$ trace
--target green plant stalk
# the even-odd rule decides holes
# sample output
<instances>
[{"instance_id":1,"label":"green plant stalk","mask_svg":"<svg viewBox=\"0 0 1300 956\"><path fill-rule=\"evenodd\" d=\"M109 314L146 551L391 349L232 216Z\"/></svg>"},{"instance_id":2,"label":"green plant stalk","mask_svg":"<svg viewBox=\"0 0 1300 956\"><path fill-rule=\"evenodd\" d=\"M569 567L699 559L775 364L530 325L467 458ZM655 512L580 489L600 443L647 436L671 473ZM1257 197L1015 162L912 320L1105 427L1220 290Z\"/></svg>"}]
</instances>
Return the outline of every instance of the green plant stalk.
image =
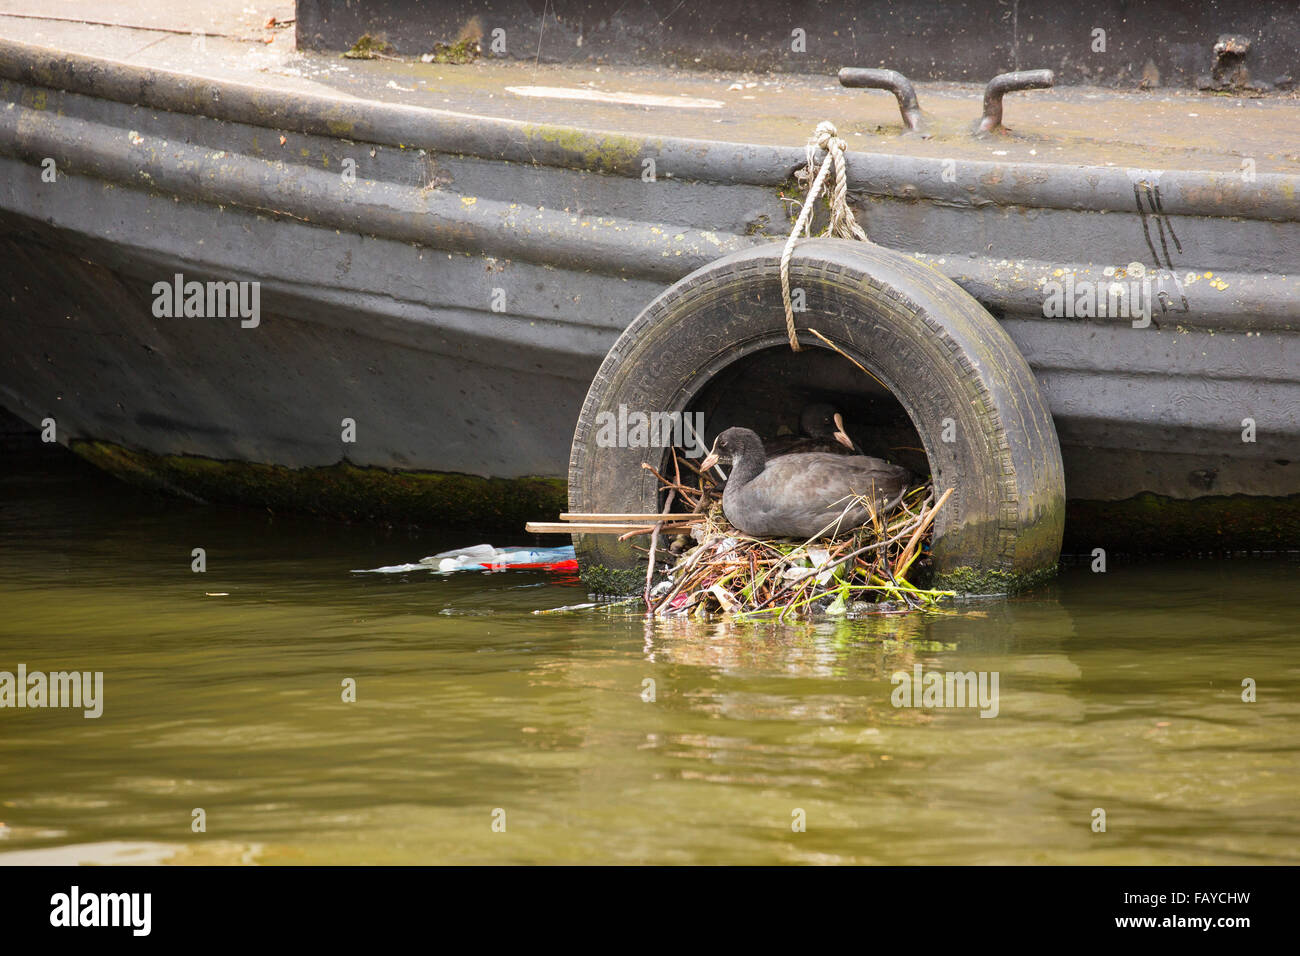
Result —
<instances>
[{"instance_id":1,"label":"green plant stalk","mask_svg":"<svg viewBox=\"0 0 1300 956\"><path fill-rule=\"evenodd\" d=\"M877 574L873 573L868 581L875 581L879 582L881 589L891 596L894 600L905 600L896 585L885 580Z\"/></svg>"}]
</instances>

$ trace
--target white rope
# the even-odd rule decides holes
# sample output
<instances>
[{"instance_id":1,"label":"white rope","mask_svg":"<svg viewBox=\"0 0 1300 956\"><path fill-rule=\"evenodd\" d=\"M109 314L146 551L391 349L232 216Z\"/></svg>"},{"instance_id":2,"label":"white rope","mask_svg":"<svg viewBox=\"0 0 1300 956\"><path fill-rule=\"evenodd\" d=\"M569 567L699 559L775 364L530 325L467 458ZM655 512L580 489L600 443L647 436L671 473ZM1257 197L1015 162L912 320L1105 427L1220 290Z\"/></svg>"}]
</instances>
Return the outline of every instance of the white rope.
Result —
<instances>
[{"instance_id":1,"label":"white rope","mask_svg":"<svg viewBox=\"0 0 1300 956\"><path fill-rule=\"evenodd\" d=\"M791 299L789 279L789 265L796 242L802 232L808 235L814 205L822 190L829 172L834 169L835 183L830 196L831 217L826 235L842 238L869 241L865 232L857 222L847 200L846 142L838 136L835 126L824 120L816 128L812 137L806 145L807 169L811 175L815 161L815 152L819 149L826 151L826 156L812 181L796 222L783 250L780 261L780 276L788 335L792 350L800 351Z\"/></svg>"}]
</instances>

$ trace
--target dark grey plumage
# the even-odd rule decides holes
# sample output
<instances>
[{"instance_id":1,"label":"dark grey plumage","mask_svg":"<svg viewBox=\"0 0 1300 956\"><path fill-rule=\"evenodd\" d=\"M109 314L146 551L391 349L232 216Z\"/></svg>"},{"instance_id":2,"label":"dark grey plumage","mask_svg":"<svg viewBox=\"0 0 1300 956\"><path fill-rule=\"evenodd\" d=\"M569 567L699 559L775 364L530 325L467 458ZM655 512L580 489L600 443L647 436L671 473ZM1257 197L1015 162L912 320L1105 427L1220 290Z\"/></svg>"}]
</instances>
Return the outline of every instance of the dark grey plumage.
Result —
<instances>
[{"instance_id":1,"label":"dark grey plumage","mask_svg":"<svg viewBox=\"0 0 1300 956\"><path fill-rule=\"evenodd\" d=\"M707 469L721 457L729 456L733 464L723 495L723 511L729 521L742 532L755 536L809 538L821 533L843 513L852 494L870 499L877 510L901 496L912 476L906 469L875 458L821 453L794 454L768 459L759 435L746 428L729 428L720 434L702 466ZM856 504L828 535L848 531L869 519L866 506Z\"/></svg>"}]
</instances>

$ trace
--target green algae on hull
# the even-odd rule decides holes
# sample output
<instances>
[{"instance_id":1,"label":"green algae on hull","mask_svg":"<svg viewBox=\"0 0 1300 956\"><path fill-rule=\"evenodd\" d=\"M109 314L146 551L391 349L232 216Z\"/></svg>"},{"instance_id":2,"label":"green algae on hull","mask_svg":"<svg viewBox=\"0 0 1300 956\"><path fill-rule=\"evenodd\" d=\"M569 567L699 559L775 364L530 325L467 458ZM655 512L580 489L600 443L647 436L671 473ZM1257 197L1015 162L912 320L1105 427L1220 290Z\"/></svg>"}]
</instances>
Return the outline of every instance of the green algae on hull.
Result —
<instances>
[{"instance_id":1,"label":"green algae on hull","mask_svg":"<svg viewBox=\"0 0 1300 956\"><path fill-rule=\"evenodd\" d=\"M206 501L251 505L287 512L296 512L354 520L472 525L521 533L525 521L553 519L567 506L563 479L538 477L484 478L467 474L361 467L345 461L329 466L300 468L181 455L158 455L100 441L75 440L69 445L72 451L93 464L129 482Z\"/></svg>"},{"instance_id":2,"label":"green algae on hull","mask_svg":"<svg viewBox=\"0 0 1300 956\"><path fill-rule=\"evenodd\" d=\"M1029 571L1018 572L963 566L935 576L933 581L929 586L937 590L950 590L962 595L1010 595L1029 590L1049 581L1057 575L1059 565L1053 565Z\"/></svg>"},{"instance_id":3,"label":"green algae on hull","mask_svg":"<svg viewBox=\"0 0 1300 956\"><path fill-rule=\"evenodd\" d=\"M583 565L580 569L580 579L589 592L602 598L620 598L640 594L645 586L645 569L618 569L597 565Z\"/></svg>"},{"instance_id":4,"label":"green algae on hull","mask_svg":"<svg viewBox=\"0 0 1300 956\"><path fill-rule=\"evenodd\" d=\"M484 478L465 474L361 467L345 461L329 466L295 469L282 466L180 455L157 455L102 441L74 440L70 447L80 457L129 482L203 500L247 504L279 510L359 520L469 524L519 531L527 520L551 520L568 507L563 478ZM1285 550L1300 547L1300 494L1287 497L1209 496L1185 501L1147 493L1121 501L1068 501L1065 542L1069 550L1089 551L1095 547L1130 553L1182 553L1215 550ZM937 576L930 586L965 593L1016 593L1041 584L1055 575L1055 565L1026 574L963 566ZM611 596L639 593L644 585L644 569L622 569L594 566L582 569L582 578L592 592Z\"/></svg>"},{"instance_id":5,"label":"green algae on hull","mask_svg":"<svg viewBox=\"0 0 1300 956\"><path fill-rule=\"evenodd\" d=\"M647 143L635 137L612 133L594 133L571 127L541 124L525 124L524 133L528 139L552 145L570 153L575 161L588 171L621 174L642 175L641 157Z\"/></svg>"}]
</instances>

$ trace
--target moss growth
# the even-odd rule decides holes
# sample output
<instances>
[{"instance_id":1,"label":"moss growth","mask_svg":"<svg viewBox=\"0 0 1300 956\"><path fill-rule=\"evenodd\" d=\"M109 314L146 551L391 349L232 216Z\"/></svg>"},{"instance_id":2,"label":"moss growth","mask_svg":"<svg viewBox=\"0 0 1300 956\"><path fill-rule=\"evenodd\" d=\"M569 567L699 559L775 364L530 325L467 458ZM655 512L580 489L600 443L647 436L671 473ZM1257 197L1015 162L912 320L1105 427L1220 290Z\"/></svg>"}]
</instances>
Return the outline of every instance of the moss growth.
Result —
<instances>
[{"instance_id":1,"label":"moss growth","mask_svg":"<svg viewBox=\"0 0 1300 956\"><path fill-rule=\"evenodd\" d=\"M798 179L793 171L777 186L775 195L781 205L787 224L787 229L795 223L801 210L801 204L806 199L807 188L806 184Z\"/></svg>"},{"instance_id":2,"label":"moss growth","mask_svg":"<svg viewBox=\"0 0 1300 956\"><path fill-rule=\"evenodd\" d=\"M375 37L367 33L359 37L352 47L341 55L345 58L362 59L371 59L381 56L391 56L395 52L393 46L384 40Z\"/></svg>"},{"instance_id":3,"label":"moss growth","mask_svg":"<svg viewBox=\"0 0 1300 956\"><path fill-rule=\"evenodd\" d=\"M481 55L481 47L477 39L473 37L465 37L454 43L435 43L429 62L444 64L467 64L475 61Z\"/></svg>"},{"instance_id":4,"label":"moss growth","mask_svg":"<svg viewBox=\"0 0 1300 956\"><path fill-rule=\"evenodd\" d=\"M572 154L587 170L623 174L641 173L640 159L644 145L642 141L633 137L614 134L594 134L569 127L533 124L524 127L525 136L532 140L556 146Z\"/></svg>"},{"instance_id":5,"label":"moss growth","mask_svg":"<svg viewBox=\"0 0 1300 956\"><path fill-rule=\"evenodd\" d=\"M553 478L484 478L463 474L359 467L345 461L329 466L295 469L282 466L177 455L161 456L99 441L73 441L71 450L97 466L132 483L210 501L254 505L286 512L298 512L356 520L378 520L415 523L463 524L521 532L527 520L553 520L566 505L564 480Z\"/></svg>"},{"instance_id":6,"label":"moss growth","mask_svg":"<svg viewBox=\"0 0 1300 956\"><path fill-rule=\"evenodd\" d=\"M1258 550L1300 548L1300 494L1283 497L1236 495L1178 499L1147 493L1119 501L1071 500L1066 505L1066 548L1085 552L1097 547L1127 553L1194 553L1219 550Z\"/></svg>"},{"instance_id":7,"label":"moss growth","mask_svg":"<svg viewBox=\"0 0 1300 956\"><path fill-rule=\"evenodd\" d=\"M1032 571L1012 572L995 569L981 569L968 566L962 566L946 573L936 574L932 587L942 590L951 590L967 594L1014 594L1037 586L1051 579L1057 574L1058 566L1054 565Z\"/></svg>"},{"instance_id":8,"label":"moss growth","mask_svg":"<svg viewBox=\"0 0 1300 956\"><path fill-rule=\"evenodd\" d=\"M617 598L642 593L645 583L645 571L633 569L614 569L599 565L582 566L580 573L581 580L591 593L610 598Z\"/></svg>"}]
</instances>

